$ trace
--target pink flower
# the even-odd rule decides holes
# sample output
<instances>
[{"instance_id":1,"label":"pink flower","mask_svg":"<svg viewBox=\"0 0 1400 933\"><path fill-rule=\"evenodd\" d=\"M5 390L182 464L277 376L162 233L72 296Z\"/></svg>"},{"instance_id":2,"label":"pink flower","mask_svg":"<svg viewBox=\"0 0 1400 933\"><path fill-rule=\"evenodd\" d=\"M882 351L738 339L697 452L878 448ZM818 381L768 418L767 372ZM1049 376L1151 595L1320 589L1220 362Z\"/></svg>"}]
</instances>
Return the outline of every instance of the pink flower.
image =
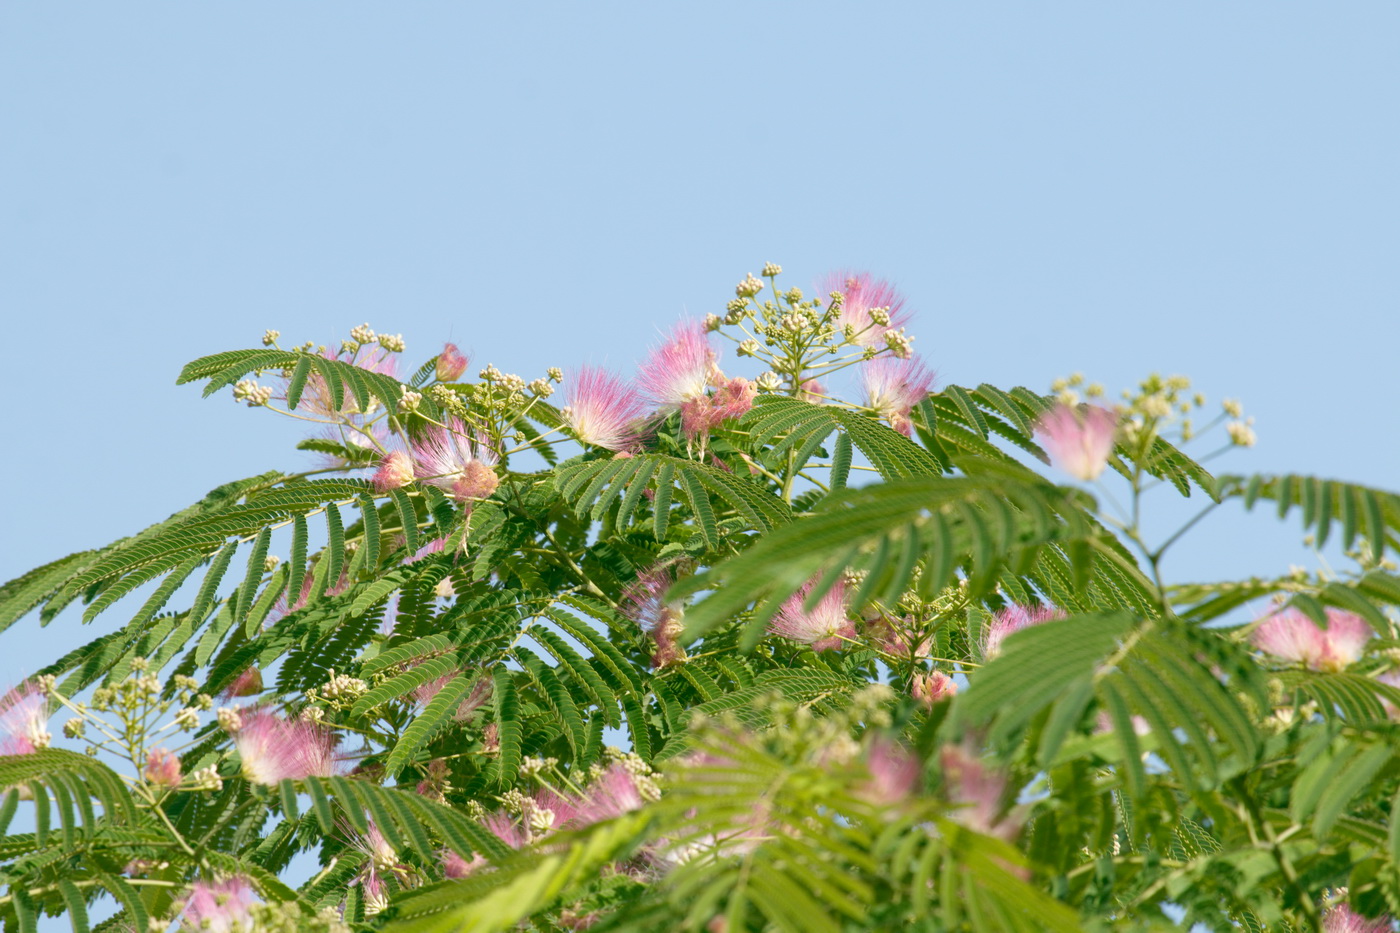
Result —
<instances>
[{"instance_id":1,"label":"pink flower","mask_svg":"<svg viewBox=\"0 0 1400 933\"><path fill-rule=\"evenodd\" d=\"M453 382L461 377L469 364L469 359L459 352L458 347L452 343L446 343L436 362L436 376L439 382Z\"/></svg>"},{"instance_id":2,"label":"pink flower","mask_svg":"<svg viewBox=\"0 0 1400 933\"><path fill-rule=\"evenodd\" d=\"M334 397L324 378L320 374L313 371L305 381L298 409L326 418L347 414L362 414L353 395L347 391L343 395L341 408L337 409L334 404ZM396 378L397 358L389 351L367 346L362 353L357 353L352 364L369 372ZM326 349L319 354L326 359L350 362L349 358L341 360L341 353Z\"/></svg>"},{"instance_id":3,"label":"pink flower","mask_svg":"<svg viewBox=\"0 0 1400 933\"><path fill-rule=\"evenodd\" d=\"M934 383L934 374L916 357L905 359L882 357L863 363L861 373L867 400L867 406L889 422L892 427L907 436L911 435L912 425L909 417L914 407L926 398Z\"/></svg>"},{"instance_id":4,"label":"pink flower","mask_svg":"<svg viewBox=\"0 0 1400 933\"><path fill-rule=\"evenodd\" d=\"M185 903L184 916L186 928L214 933L230 933L252 929L254 923L249 909L255 902L255 894L249 881L241 876L234 876L219 882L198 881L193 884Z\"/></svg>"},{"instance_id":5,"label":"pink flower","mask_svg":"<svg viewBox=\"0 0 1400 933\"><path fill-rule=\"evenodd\" d=\"M1357 914L1346 904L1338 904L1326 911L1322 919L1322 928L1325 933L1389 933L1392 929L1391 917L1385 916L1372 920Z\"/></svg>"},{"instance_id":6,"label":"pink flower","mask_svg":"<svg viewBox=\"0 0 1400 933\"><path fill-rule=\"evenodd\" d=\"M461 855L449 849L443 849L440 853L440 860L444 875L447 879L456 880L467 877L477 867L469 862Z\"/></svg>"},{"instance_id":7,"label":"pink flower","mask_svg":"<svg viewBox=\"0 0 1400 933\"><path fill-rule=\"evenodd\" d=\"M569 823L579 828L610 819L641 809L647 801L635 778L622 763L613 763L590 785L584 797L577 805L577 811Z\"/></svg>"},{"instance_id":8,"label":"pink flower","mask_svg":"<svg viewBox=\"0 0 1400 933\"><path fill-rule=\"evenodd\" d=\"M38 684L30 682L13 688L0 697L0 755L18 755L31 754L49 745L51 736L46 727L49 716L43 691Z\"/></svg>"},{"instance_id":9,"label":"pink flower","mask_svg":"<svg viewBox=\"0 0 1400 933\"><path fill-rule=\"evenodd\" d=\"M149 752L144 774L146 780L152 783L169 787L174 787L180 784L182 777L179 758L173 753L163 748L155 748Z\"/></svg>"},{"instance_id":10,"label":"pink flower","mask_svg":"<svg viewBox=\"0 0 1400 933\"><path fill-rule=\"evenodd\" d=\"M802 400L815 404L821 404L826 396L826 388L822 383L815 379L811 379L804 382L800 388L800 392L798 397Z\"/></svg>"},{"instance_id":11,"label":"pink flower","mask_svg":"<svg viewBox=\"0 0 1400 933\"><path fill-rule=\"evenodd\" d=\"M673 583L670 571L665 566L657 566L640 574L632 585L624 592L623 613L654 639L656 649L652 657L652 666L659 669L684 658L686 654L678 640L683 630L682 614L678 604L668 602L663 598Z\"/></svg>"},{"instance_id":12,"label":"pink flower","mask_svg":"<svg viewBox=\"0 0 1400 933\"><path fill-rule=\"evenodd\" d=\"M581 442L616 451L629 450L635 447L640 439L639 422L644 412L643 404L635 388L605 370L583 366L569 381L566 396L568 404L561 412L567 424Z\"/></svg>"},{"instance_id":13,"label":"pink flower","mask_svg":"<svg viewBox=\"0 0 1400 933\"><path fill-rule=\"evenodd\" d=\"M242 712L242 725L234 737L234 743L242 759L243 774L249 780L257 784L274 785L285 779L301 779L311 776L330 776L333 764L334 735L323 728L310 722L285 720L266 710L257 708Z\"/></svg>"},{"instance_id":14,"label":"pink flower","mask_svg":"<svg viewBox=\"0 0 1400 933\"><path fill-rule=\"evenodd\" d=\"M869 749L866 761L870 774L870 780L862 789L862 795L872 803L891 804L904 800L912 793L918 783L920 768L918 761L896 743L882 737L874 740Z\"/></svg>"},{"instance_id":15,"label":"pink flower","mask_svg":"<svg viewBox=\"0 0 1400 933\"><path fill-rule=\"evenodd\" d=\"M945 793L952 808L948 818L976 832L997 837L1009 842L1014 841L1020 830L1020 820L1002 814L1002 802L1006 789L1006 776L989 771L979 757L963 746L945 746L940 754Z\"/></svg>"},{"instance_id":16,"label":"pink flower","mask_svg":"<svg viewBox=\"0 0 1400 933\"><path fill-rule=\"evenodd\" d=\"M819 286L819 293L824 296L836 291L844 294L844 302L834 325L839 329L850 325L854 331L853 340L860 345L881 347L885 346L885 333L905 327L908 323L911 315L904 310L905 299L885 280L873 279L868 272L841 272L828 275ZM871 316L871 309L884 309L889 316L888 324L877 324Z\"/></svg>"},{"instance_id":17,"label":"pink flower","mask_svg":"<svg viewBox=\"0 0 1400 933\"><path fill-rule=\"evenodd\" d=\"M1036 426L1035 435L1048 452L1056 466L1078 479L1086 481L1097 479L1103 471L1114 446L1118 417L1114 412L1098 406L1084 405L1077 409L1059 403L1055 408L1041 416Z\"/></svg>"},{"instance_id":18,"label":"pink flower","mask_svg":"<svg viewBox=\"0 0 1400 933\"><path fill-rule=\"evenodd\" d=\"M413 443L417 477L449 493L456 501L468 503L489 497L497 488L499 480L493 468L499 458L486 437L478 432L470 431L462 421L454 418L448 422L450 430L434 427Z\"/></svg>"},{"instance_id":19,"label":"pink flower","mask_svg":"<svg viewBox=\"0 0 1400 933\"><path fill-rule=\"evenodd\" d=\"M374 491L381 494L404 486L413 481L415 474L415 468L412 460L408 454L401 450L394 450L382 459L378 469L370 481Z\"/></svg>"},{"instance_id":20,"label":"pink flower","mask_svg":"<svg viewBox=\"0 0 1400 933\"><path fill-rule=\"evenodd\" d=\"M365 917L370 917L378 914L387 909L389 902L388 890L377 869L372 867L356 881L361 887Z\"/></svg>"},{"instance_id":21,"label":"pink flower","mask_svg":"<svg viewBox=\"0 0 1400 933\"><path fill-rule=\"evenodd\" d=\"M256 695L263 690L263 680L259 669L254 666L246 669L236 677L222 693L221 696L226 699Z\"/></svg>"},{"instance_id":22,"label":"pink flower","mask_svg":"<svg viewBox=\"0 0 1400 933\"><path fill-rule=\"evenodd\" d=\"M938 670L934 670L926 674L914 673L911 683L910 695L930 709L935 703L950 698L957 693L957 683L948 675Z\"/></svg>"},{"instance_id":23,"label":"pink flower","mask_svg":"<svg viewBox=\"0 0 1400 933\"><path fill-rule=\"evenodd\" d=\"M707 334L701 321L683 321L676 326L670 339L653 351L639 368L638 379L644 395L664 413L678 410L685 402L705 396L707 387L719 373L716 353L710 345Z\"/></svg>"},{"instance_id":24,"label":"pink flower","mask_svg":"<svg viewBox=\"0 0 1400 933\"><path fill-rule=\"evenodd\" d=\"M707 435L726 420L738 417L752 409L757 392L757 385L742 377L721 381L716 392L711 396L702 396L689 400L680 406L683 434L691 440L701 435Z\"/></svg>"},{"instance_id":25,"label":"pink flower","mask_svg":"<svg viewBox=\"0 0 1400 933\"><path fill-rule=\"evenodd\" d=\"M817 652L840 648L845 640L855 638L855 629L847 614L845 586L844 581L839 580L809 612L802 607L816 581L809 581L784 603L770 622L768 628L769 633L810 645Z\"/></svg>"},{"instance_id":26,"label":"pink flower","mask_svg":"<svg viewBox=\"0 0 1400 933\"><path fill-rule=\"evenodd\" d=\"M1064 612L1053 607L1041 605L1027 607L1017 604L1011 604L996 614L984 633L981 649L984 660L990 660L1000 653L1002 643L1006 637L1013 633L1038 624L1067 617Z\"/></svg>"},{"instance_id":27,"label":"pink flower","mask_svg":"<svg viewBox=\"0 0 1400 933\"><path fill-rule=\"evenodd\" d=\"M1271 616L1258 626L1250 637L1256 647L1282 660L1300 663L1315 671L1340 671L1361 658L1366 643L1374 633L1365 621L1355 614L1336 609L1326 610L1328 626L1322 630L1307 616L1295 608L1286 608Z\"/></svg>"}]
</instances>

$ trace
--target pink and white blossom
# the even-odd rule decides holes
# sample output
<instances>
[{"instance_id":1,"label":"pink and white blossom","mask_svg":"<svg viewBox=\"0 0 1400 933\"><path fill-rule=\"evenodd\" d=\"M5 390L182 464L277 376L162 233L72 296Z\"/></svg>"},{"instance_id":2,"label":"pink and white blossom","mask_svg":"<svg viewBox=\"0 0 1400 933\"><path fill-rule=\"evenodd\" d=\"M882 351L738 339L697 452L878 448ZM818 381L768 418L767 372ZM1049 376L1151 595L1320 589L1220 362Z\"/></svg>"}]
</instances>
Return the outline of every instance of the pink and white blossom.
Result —
<instances>
[{"instance_id":1,"label":"pink and white blossom","mask_svg":"<svg viewBox=\"0 0 1400 933\"><path fill-rule=\"evenodd\" d=\"M679 641L683 628L681 606L666 600L665 595L672 586L673 581L669 567L657 566L641 573L625 592L622 607L623 613L638 625L641 630L651 636L656 646L652 656L652 666L659 669L684 658L685 652Z\"/></svg>"},{"instance_id":2,"label":"pink and white blossom","mask_svg":"<svg viewBox=\"0 0 1400 933\"><path fill-rule=\"evenodd\" d=\"M583 798L578 804L576 813L570 822L572 826L582 827L613 818L641 809L646 804L647 799L633 774L619 761L611 765L589 785Z\"/></svg>"},{"instance_id":3,"label":"pink and white blossom","mask_svg":"<svg viewBox=\"0 0 1400 933\"><path fill-rule=\"evenodd\" d=\"M1344 669L1361 658L1366 643L1375 633L1360 616L1337 609L1326 610L1327 628L1321 628L1300 610L1290 607L1279 611L1262 622L1252 633L1250 640L1256 647L1281 660L1302 664L1311 670L1336 672Z\"/></svg>"},{"instance_id":4,"label":"pink and white blossom","mask_svg":"<svg viewBox=\"0 0 1400 933\"><path fill-rule=\"evenodd\" d=\"M415 466L411 457L403 450L393 450L381 459L377 470L371 479L371 484L375 492L382 494L394 489L400 488L412 482L415 477Z\"/></svg>"},{"instance_id":5,"label":"pink and white blossom","mask_svg":"<svg viewBox=\"0 0 1400 933\"><path fill-rule=\"evenodd\" d=\"M704 397L708 386L719 376L716 353L710 344L703 322L690 320L678 324L667 341L653 350L639 368L638 382L645 397L662 412L674 412L688 401Z\"/></svg>"},{"instance_id":6,"label":"pink and white blossom","mask_svg":"<svg viewBox=\"0 0 1400 933\"><path fill-rule=\"evenodd\" d=\"M845 583L839 579L810 610L804 609L804 601L815 585L815 581L810 581L784 602L768 625L769 633L809 645L817 652L841 648L844 641L855 637L855 628L848 616Z\"/></svg>"},{"instance_id":7,"label":"pink and white blossom","mask_svg":"<svg viewBox=\"0 0 1400 933\"><path fill-rule=\"evenodd\" d=\"M11 689L0 697L0 755L18 755L31 754L49 745L51 736L46 727L49 716L44 692L38 684L29 682Z\"/></svg>"},{"instance_id":8,"label":"pink and white blossom","mask_svg":"<svg viewBox=\"0 0 1400 933\"><path fill-rule=\"evenodd\" d=\"M935 669L925 674L916 672L911 679L910 695L925 706L929 707L956 694L958 689L956 681L949 675Z\"/></svg>"},{"instance_id":9,"label":"pink and white blossom","mask_svg":"<svg viewBox=\"0 0 1400 933\"><path fill-rule=\"evenodd\" d=\"M250 882L242 876L233 876L221 881L198 881L193 884L185 902L183 924L184 928L209 933L232 933L251 930L254 924L250 909L257 899Z\"/></svg>"},{"instance_id":10,"label":"pink and white blossom","mask_svg":"<svg viewBox=\"0 0 1400 933\"><path fill-rule=\"evenodd\" d=\"M1046 449L1055 465L1075 478L1086 481L1096 480L1102 473L1114 446L1118 420L1117 414L1107 409L1093 405L1083 405L1075 408L1059 403L1055 408L1039 417L1035 431L1036 438Z\"/></svg>"},{"instance_id":11,"label":"pink and white blossom","mask_svg":"<svg viewBox=\"0 0 1400 933\"><path fill-rule=\"evenodd\" d=\"M853 340L861 346L884 347L886 333L906 327L912 315L905 308L905 298L887 281L873 278L868 272L839 272L828 275L819 286L820 295L825 296L838 291L845 297L835 324L838 329L850 326L854 332ZM878 324L871 316L872 309L884 309L888 315L888 323Z\"/></svg>"},{"instance_id":12,"label":"pink and white blossom","mask_svg":"<svg viewBox=\"0 0 1400 933\"><path fill-rule=\"evenodd\" d=\"M927 397L933 385L935 376L916 356L904 359L880 357L862 364L861 374L868 407L887 420L893 428L909 437L912 430L910 415L913 409Z\"/></svg>"},{"instance_id":13,"label":"pink and white blossom","mask_svg":"<svg viewBox=\"0 0 1400 933\"><path fill-rule=\"evenodd\" d=\"M683 435L692 440L701 435L706 435L725 421L741 416L752 409L757 390L755 383L741 377L720 381L716 391L710 396L702 395L684 402L680 407Z\"/></svg>"},{"instance_id":14,"label":"pink and white blossom","mask_svg":"<svg viewBox=\"0 0 1400 933\"><path fill-rule=\"evenodd\" d=\"M242 710L240 728L234 736L234 742L242 760L243 775L249 780L257 784L274 785L285 779L301 779L312 776L330 776L334 765L334 735L323 727L301 720L287 721L264 709Z\"/></svg>"},{"instance_id":15,"label":"pink and white blossom","mask_svg":"<svg viewBox=\"0 0 1400 933\"><path fill-rule=\"evenodd\" d=\"M1003 812L1003 802L1006 792L1006 779L1004 775L990 770L977 754L964 747L950 745L941 749L940 758L945 795L952 808L948 814L950 819L976 832L1013 842L1020 832L1021 820Z\"/></svg>"},{"instance_id":16,"label":"pink and white blossom","mask_svg":"<svg viewBox=\"0 0 1400 933\"><path fill-rule=\"evenodd\" d=\"M1354 911L1346 904L1337 904L1326 911L1322 918L1322 933L1389 933L1393 928L1393 920L1388 916L1372 919L1366 918Z\"/></svg>"},{"instance_id":17,"label":"pink and white blossom","mask_svg":"<svg viewBox=\"0 0 1400 933\"><path fill-rule=\"evenodd\" d=\"M180 759L172 752L163 748L154 748L148 753L144 776L149 782L167 787L174 787L179 785L182 779Z\"/></svg>"},{"instance_id":18,"label":"pink and white blossom","mask_svg":"<svg viewBox=\"0 0 1400 933\"><path fill-rule=\"evenodd\" d=\"M450 342L445 344L443 351L439 354L435 366L435 373L439 382L453 382L461 377L469 364L469 358L461 353L456 345Z\"/></svg>"},{"instance_id":19,"label":"pink and white blossom","mask_svg":"<svg viewBox=\"0 0 1400 933\"><path fill-rule=\"evenodd\" d=\"M641 420L645 412L643 401L634 387L608 371L592 367L582 367L567 380L566 393L567 405L561 412L567 425L581 442L616 451L628 451L636 447L641 437Z\"/></svg>"},{"instance_id":20,"label":"pink and white blossom","mask_svg":"<svg viewBox=\"0 0 1400 933\"><path fill-rule=\"evenodd\" d=\"M493 468L500 456L481 432L472 431L459 419L451 418L447 429L432 427L412 444L416 475L421 479L444 490L457 501L468 503L487 498L497 489L499 479Z\"/></svg>"},{"instance_id":21,"label":"pink and white blossom","mask_svg":"<svg viewBox=\"0 0 1400 933\"><path fill-rule=\"evenodd\" d=\"M984 631L981 647L983 658L988 661L997 656L1006 637L1015 632L1050 621L1065 618L1066 614L1057 608L1043 605L1029 606L1011 604L997 613Z\"/></svg>"},{"instance_id":22,"label":"pink and white blossom","mask_svg":"<svg viewBox=\"0 0 1400 933\"><path fill-rule=\"evenodd\" d=\"M335 406L333 393L323 377L314 370L305 381L298 409L323 418L330 418L346 415L362 414L352 393L344 391L340 409ZM390 352L376 347L354 355L353 362L342 353L326 349L319 354L325 359L346 362L366 371L394 378L397 374L397 357Z\"/></svg>"},{"instance_id":23,"label":"pink and white blossom","mask_svg":"<svg viewBox=\"0 0 1400 933\"><path fill-rule=\"evenodd\" d=\"M920 772L919 762L903 748L894 742L884 738L878 738L871 743L866 759L866 763L871 779L861 788L862 796L874 803L887 805L903 801L913 792L918 783Z\"/></svg>"}]
</instances>

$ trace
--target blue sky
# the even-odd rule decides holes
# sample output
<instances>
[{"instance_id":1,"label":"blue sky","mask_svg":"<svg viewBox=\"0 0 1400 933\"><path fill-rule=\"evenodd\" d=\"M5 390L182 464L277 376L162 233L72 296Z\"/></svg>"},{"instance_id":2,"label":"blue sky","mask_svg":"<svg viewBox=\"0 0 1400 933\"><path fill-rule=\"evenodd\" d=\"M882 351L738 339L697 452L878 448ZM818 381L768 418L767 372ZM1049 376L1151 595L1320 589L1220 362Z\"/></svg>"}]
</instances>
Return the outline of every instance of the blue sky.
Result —
<instances>
[{"instance_id":1,"label":"blue sky","mask_svg":"<svg viewBox=\"0 0 1400 933\"><path fill-rule=\"evenodd\" d=\"M1226 470L1300 471L1400 487L1393 364L1400 290L1400 122L1400 7L1386 3L747 4L132 3L0 6L0 298L11 355L3 376L12 439L1 473L8 496L0 577L131 532L231 479L306 462L295 425L173 383L182 363L206 353L254 345L267 326L293 340L335 341L360 322L406 336L410 357L423 359L451 338L484 362L533 378L547 366L597 362L628 369L679 316L719 310L742 275L775 260L804 288L833 268L869 269L898 283L916 310L917 347L946 383L1047 386L1074 369L1117 389L1154 370L1187 373L1213 400L1236 395L1258 419L1259 447L1226 462ZM1273 571L1306 559L1295 526L1229 511L1198 535L1195 550L1167 568L1179 580ZM42 632L31 622L9 632L8 680L94 635L67 617Z\"/></svg>"}]
</instances>

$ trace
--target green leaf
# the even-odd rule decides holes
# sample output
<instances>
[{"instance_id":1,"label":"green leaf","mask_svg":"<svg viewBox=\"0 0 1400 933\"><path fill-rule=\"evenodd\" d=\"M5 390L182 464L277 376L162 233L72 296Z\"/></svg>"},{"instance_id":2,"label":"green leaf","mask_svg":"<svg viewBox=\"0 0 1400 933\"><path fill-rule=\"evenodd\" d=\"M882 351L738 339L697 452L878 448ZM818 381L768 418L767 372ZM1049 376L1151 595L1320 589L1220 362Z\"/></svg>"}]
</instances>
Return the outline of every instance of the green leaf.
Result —
<instances>
[{"instance_id":1,"label":"green leaf","mask_svg":"<svg viewBox=\"0 0 1400 933\"><path fill-rule=\"evenodd\" d=\"M493 698L494 716L498 729L499 743L497 781L499 785L505 787L513 783L520 767L522 730L520 718L520 705L513 678L508 670L498 666L493 672L494 682Z\"/></svg>"}]
</instances>

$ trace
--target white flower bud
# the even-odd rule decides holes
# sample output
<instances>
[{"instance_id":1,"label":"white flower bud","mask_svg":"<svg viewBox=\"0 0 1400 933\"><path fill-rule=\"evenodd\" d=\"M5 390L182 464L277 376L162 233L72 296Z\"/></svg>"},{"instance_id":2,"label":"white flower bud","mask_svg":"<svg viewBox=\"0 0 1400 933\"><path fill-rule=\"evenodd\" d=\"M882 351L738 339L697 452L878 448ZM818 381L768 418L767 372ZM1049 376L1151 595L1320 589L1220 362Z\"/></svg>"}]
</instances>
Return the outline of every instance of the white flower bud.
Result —
<instances>
[{"instance_id":1,"label":"white flower bud","mask_svg":"<svg viewBox=\"0 0 1400 933\"><path fill-rule=\"evenodd\" d=\"M280 332L274 329L267 329L262 339L263 346L272 346L280 336Z\"/></svg>"},{"instance_id":2,"label":"white flower bud","mask_svg":"<svg viewBox=\"0 0 1400 933\"><path fill-rule=\"evenodd\" d=\"M762 267L761 275L770 278L775 277L781 274L782 270L781 266L775 263L769 262Z\"/></svg>"},{"instance_id":3,"label":"white flower bud","mask_svg":"<svg viewBox=\"0 0 1400 933\"><path fill-rule=\"evenodd\" d=\"M1235 421L1227 424L1227 431L1233 444L1244 447L1251 447L1255 445L1257 437L1253 429L1246 422Z\"/></svg>"},{"instance_id":4,"label":"white flower bud","mask_svg":"<svg viewBox=\"0 0 1400 933\"><path fill-rule=\"evenodd\" d=\"M403 352L406 346L402 334L392 335L384 334L380 334L377 339L380 346L384 349L390 352Z\"/></svg>"},{"instance_id":5,"label":"white flower bud","mask_svg":"<svg viewBox=\"0 0 1400 933\"><path fill-rule=\"evenodd\" d=\"M352 329L351 334L351 338L359 344L367 344L375 342L376 338L375 332L366 323Z\"/></svg>"},{"instance_id":6,"label":"white flower bud","mask_svg":"<svg viewBox=\"0 0 1400 933\"><path fill-rule=\"evenodd\" d=\"M766 371L758 376L755 382L759 390L766 392L775 392L781 385L781 379L777 374L771 371Z\"/></svg>"}]
</instances>

